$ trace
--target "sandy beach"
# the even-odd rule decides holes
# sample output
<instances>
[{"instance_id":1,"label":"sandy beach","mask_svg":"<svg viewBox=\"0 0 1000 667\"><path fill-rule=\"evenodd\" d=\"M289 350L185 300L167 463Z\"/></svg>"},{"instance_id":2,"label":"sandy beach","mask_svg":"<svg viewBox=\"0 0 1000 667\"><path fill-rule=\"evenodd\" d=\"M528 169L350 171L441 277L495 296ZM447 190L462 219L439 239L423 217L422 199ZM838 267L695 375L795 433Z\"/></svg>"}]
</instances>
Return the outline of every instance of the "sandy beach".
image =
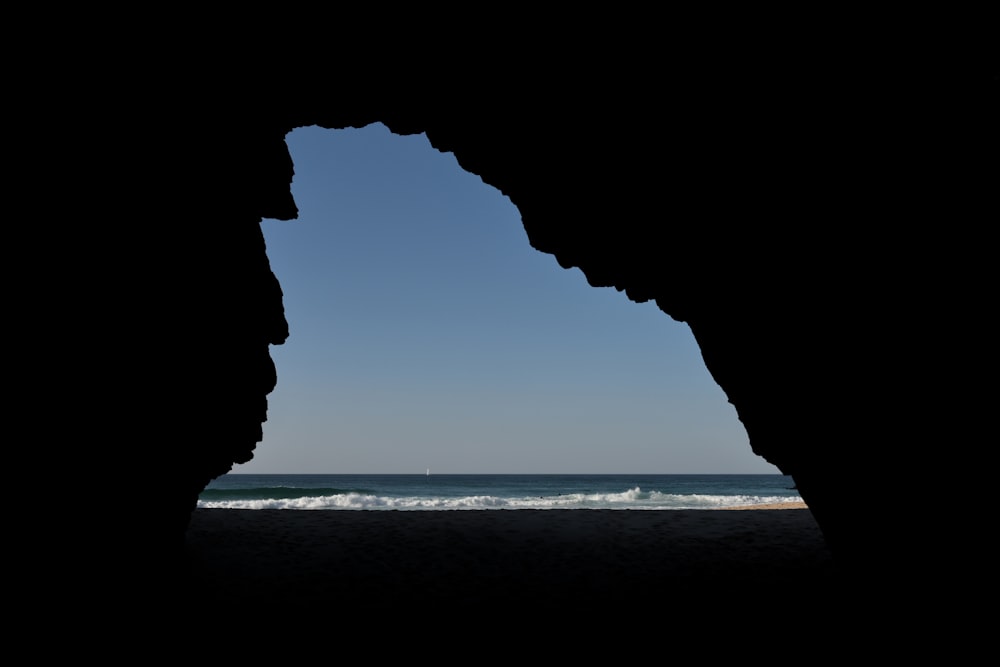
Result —
<instances>
[{"instance_id":1,"label":"sandy beach","mask_svg":"<svg viewBox=\"0 0 1000 667\"><path fill-rule=\"evenodd\" d=\"M879 576L858 585L838 569L808 508L732 510L580 510L342 511L198 509L193 513L180 565L149 564L133 559L96 562L78 559L69 571L80 590L61 588L30 602L38 617L78 632L93 650L129 650L138 641L182 658L210 648L215 655L259 657L265 649L353 659L426 659L428 650L438 662L552 659L591 661L615 655L647 659L654 650L665 656L693 650L711 663L756 652L784 661L805 649L810 655L853 657L884 646L886 659L924 646L912 643L918 622L938 618L927 614L919 576L912 577L914 596L899 600L897 589L879 590Z\"/></svg>"},{"instance_id":2,"label":"sandy beach","mask_svg":"<svg viewBox=\"0 0 1000 667\"><path fill-rule=\"evenodd\" d=\"M782 509L637 511L605 510L376 511L196 510L187 535L187 562L197 604L207 609L286 605L297 609L338 608L360 613L410 608L428 611L524 606L542 614L585 604L590 609L654 602L674 609L697 604L719 610L731 605L793 610L816 602L836 591L837 570L808 508Z\"/></svg>"}]
</instances>

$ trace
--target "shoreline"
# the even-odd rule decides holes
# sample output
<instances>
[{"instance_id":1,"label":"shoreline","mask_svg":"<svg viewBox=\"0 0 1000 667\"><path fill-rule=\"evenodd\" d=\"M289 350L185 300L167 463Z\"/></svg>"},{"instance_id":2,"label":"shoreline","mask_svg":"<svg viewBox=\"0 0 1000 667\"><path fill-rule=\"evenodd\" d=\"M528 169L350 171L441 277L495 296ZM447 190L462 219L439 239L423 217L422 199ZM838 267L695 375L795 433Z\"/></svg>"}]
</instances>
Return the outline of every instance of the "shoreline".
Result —
<instances>
[{"instance_id":1,"label":"shoreline","mask_svg":"<svg viewBox=\"0 0 1000 667\"><path fill-rule=\"evenodd\" d=\"M743 506L734 506L715 508L721 510L790 510L809 509L807 505L803 502L791 502L787 503L773 503Z\"/></svg>"}]
</instances>

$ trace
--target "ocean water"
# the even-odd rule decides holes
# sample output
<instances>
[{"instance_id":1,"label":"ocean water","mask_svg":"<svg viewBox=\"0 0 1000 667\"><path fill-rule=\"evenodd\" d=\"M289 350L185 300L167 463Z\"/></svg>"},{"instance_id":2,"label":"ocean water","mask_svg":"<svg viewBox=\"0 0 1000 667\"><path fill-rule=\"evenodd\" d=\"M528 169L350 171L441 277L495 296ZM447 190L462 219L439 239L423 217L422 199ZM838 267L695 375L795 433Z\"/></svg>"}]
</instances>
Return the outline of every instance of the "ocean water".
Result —
<instances>
[{"instance_id":1,"label":"ocean water","mask_svg":"<svg viewBox=\"0 0 1000 667\"><path fill-rule=\"evenodd\" d=\"M200 496L198 508L329 510L401 510L588 509L651 510L704 509L802 501L789 476L764 474L746 475L721 474L717 475L575 474L548 475L544 474L428 474L421 475L390 475L326 474L272 475L228 474L213 480Z\"/></svg>"}]
</instances>

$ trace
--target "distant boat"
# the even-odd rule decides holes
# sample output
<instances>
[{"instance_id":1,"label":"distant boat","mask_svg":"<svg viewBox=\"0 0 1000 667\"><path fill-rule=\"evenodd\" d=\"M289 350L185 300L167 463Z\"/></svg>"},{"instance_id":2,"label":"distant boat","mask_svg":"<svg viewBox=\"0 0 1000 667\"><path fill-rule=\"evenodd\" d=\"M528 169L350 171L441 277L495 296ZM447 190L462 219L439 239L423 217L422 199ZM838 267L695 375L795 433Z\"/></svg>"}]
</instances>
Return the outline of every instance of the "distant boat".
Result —
<instances>
[{"instance_id":1,"label":"distant boat","mask_svg":"<svg viewBox=\"0 0 1000 667\"><path fill-rule=\"evenodd\" d=\"M430 470L431 469L427 468L426 473L427 476L431 475L430 474Z\"/></svg>"}]
</instances>

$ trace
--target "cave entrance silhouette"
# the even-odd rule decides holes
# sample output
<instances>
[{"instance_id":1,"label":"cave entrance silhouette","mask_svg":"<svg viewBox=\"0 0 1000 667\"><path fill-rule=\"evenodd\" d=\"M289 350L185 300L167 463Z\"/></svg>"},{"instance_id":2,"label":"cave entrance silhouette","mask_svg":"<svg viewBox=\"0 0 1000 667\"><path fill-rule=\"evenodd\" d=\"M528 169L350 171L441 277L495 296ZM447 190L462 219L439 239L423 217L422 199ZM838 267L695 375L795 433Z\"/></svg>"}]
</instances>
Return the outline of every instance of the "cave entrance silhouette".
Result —
<instances>
[{"instance_id":1,"label":"cave entrance silhouette","mask_svg":"<svg viewBox=\"0 0 1000 667\"><path fill-rule=\"evenodd\" d=\"M422 473L429 466L437 472L637 472L777 472L751 451L742 424L709 374L689 330L649 303L635 304L613 289L593 289L578 270L561 270L553 257L530 248L515 208L503 196L457 166L452 156L436 152L421 135L395 136L376 126L357 131L311 129L293 131L287 138L297 174L291 188L300 212L295 221L263 220L269 260L283 289L290 336L284 345L271 347L278 378L255 457L232 472ZM277 557L295 559L282 540L271 543L233 528L233 560L245 559L255 581L270 582L275 599L298 605L317 597L325 605L342 591L325 563L343 564L343 552L293 563L290 574L255 555L271 545ZM688 600L717 600L707 587L742 599L749 590L755 600L775 581L791 592L802 578L828 585L825 568L815 575L807 564L787 577L771 562L770 577L695 577L685 583ZM670 439L682 417L705 426L730 428L716 457L685 462ZM366 145L353 163L336 140L375 131L392 144L420 147L414 154L390 155ZM406 581L393 588L403 560L391 562L388 579L372 579L389 592L370 599L365 585L351 584L359 599L380 604L406 590L425 590ZM461 187L436 193L422 180L433 173L419 158L444 161ZM234 564L224 560L212 594L260 594L229 574ZM498 571L471 563L455 587L474 597L483 575ZM563 604L562 590L572 590L579 604L593 603L604 579L596 576L596 590L570 586L544 598ZM455 553L449 540L433 540L446 550L420 573L450 566ZM706 468L705 461L731 464L742 456L762 469ZM332 173L310 164L311 157L338 158ZM516 571L496 591L500 600L520 581ZM489 194L491 209L466 197L477 189ZM697 569L704 561L687 552L676 559ZM708 397L720 412L699 413L699 400ZM337 202L337 209L313 208L313 197ZM708 439L686 445L703 455L710 447ZM303 552L330 546L315 540L300 544ZM644 594L651 582L639 576L629 579ZM365 170L380 178L366 185L357 178ZM386 179L398 169L403 179L390 188ZM209 543L206 526L198 525L194 535ZM677 598L673 580L657 583ZM360 560L373 562L361 539ZM304 573L318 563L324 564L316 577ZM530 548L510 551L530 561ZM784 608L786 599L767 598ZM626 439L640 445L629 452ZM429 457L445 456L445 466ZM746 542L730 545L737 553Z\"/></svg>"}]
</instances>

